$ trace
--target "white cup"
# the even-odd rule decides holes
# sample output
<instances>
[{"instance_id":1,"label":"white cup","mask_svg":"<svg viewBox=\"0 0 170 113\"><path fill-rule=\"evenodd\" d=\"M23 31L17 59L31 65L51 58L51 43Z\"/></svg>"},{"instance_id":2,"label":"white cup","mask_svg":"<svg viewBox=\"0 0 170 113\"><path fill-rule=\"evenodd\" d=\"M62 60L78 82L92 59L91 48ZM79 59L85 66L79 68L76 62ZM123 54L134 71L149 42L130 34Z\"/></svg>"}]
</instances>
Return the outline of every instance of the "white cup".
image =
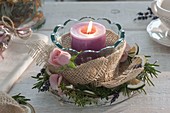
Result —
<instances>
[{"instance_id":1,"label":"white cup","mask_svg":"<svg viewBox=\"0 0 170 113\"><path fill-rule=\"evenodd\" d=\"M167 33L169 37L170 35L170 0L156 0L158 1L153 1L151 4L151 8L153 13L157 16L158 16L161 21L165 27L166 26L168 29Z\"/></svg>"}]
</instances>

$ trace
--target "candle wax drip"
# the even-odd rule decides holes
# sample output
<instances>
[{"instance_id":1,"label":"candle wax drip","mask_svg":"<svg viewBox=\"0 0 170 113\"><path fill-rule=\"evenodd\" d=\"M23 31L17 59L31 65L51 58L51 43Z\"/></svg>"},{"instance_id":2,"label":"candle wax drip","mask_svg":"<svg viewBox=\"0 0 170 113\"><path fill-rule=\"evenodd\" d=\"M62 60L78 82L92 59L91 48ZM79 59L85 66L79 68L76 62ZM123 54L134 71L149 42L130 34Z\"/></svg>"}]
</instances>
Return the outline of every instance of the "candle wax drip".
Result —
<instances>
[{"instance_id":1,"label":"candle wax drip","mask_svg":"<svg viewBox=\"0 0 170 113\"><path fill-rule=\"evenodd\" d=\"M93 25L91 31L89 32L87 32L88 26L84 26L83 28L82 26L81 32L84 34L94 34L96 31L96 29Z\"/></svg>"}]
</instances>

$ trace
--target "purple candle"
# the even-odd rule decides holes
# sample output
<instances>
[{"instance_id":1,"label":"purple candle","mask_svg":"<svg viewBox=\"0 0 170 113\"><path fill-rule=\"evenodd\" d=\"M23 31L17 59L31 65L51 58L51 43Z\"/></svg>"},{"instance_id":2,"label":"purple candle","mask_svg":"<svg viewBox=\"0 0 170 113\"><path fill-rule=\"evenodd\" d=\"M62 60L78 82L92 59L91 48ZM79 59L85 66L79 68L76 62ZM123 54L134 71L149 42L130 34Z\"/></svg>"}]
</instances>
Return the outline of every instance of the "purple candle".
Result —
<instances>
[{"instance_id":1,"label":"purple candle","mask_svg":"<svg viewBox=\"0 0 170 113\"><path fill-rule=\"evenodd\" d=\"M91 22L82 22L78 23L72 26L70 30L70 33L72 40L71 46L73 50L74 49L78 51L87 50L96 50L96 51L101 49L105 47L106 45L106 29L102 24L94 22L93 23Z\"/></svg>"}]
</instances>

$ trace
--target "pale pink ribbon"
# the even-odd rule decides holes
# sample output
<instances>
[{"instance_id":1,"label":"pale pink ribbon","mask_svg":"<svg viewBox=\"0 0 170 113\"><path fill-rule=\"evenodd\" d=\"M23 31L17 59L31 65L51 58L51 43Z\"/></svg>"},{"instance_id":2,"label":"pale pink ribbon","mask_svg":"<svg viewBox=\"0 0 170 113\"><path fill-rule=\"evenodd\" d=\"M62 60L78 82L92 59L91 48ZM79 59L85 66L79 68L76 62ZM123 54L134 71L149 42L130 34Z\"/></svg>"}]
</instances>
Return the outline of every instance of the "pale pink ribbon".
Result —
<instances>
[{"instance_id":1,"label":"pale pink ribbon","mask_svg":"<svg viewBox=\"0 0 170 113\"><path fill-rule=\"evenodd\" d=\"M60 86L61 82L63 78L62 75L54 74L52 74L49 79L51 88L54 90L57 90L58 91L58 95L61 96L63 94L61 89Z\"/></svg>"}]
</instances>

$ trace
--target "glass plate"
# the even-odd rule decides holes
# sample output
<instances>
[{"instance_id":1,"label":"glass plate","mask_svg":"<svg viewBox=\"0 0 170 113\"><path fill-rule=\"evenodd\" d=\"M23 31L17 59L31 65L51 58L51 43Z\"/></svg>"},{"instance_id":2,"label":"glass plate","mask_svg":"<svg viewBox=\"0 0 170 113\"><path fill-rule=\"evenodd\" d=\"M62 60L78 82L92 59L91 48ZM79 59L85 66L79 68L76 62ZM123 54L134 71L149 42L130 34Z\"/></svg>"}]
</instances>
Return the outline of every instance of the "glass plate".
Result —
<instances>
[{"instance_id":1,"label":"glass plate","mask_svg":"<svg viewBox=\"0 0 170 113\"><path fill-rule=\"evenodd\" d=\"M36 113L32 105L28 103L25 105L21 105L22 107L26 112L27 113Z\"/></svg>"},{"instance_id":2,"label":"glass plate","mask_svg":"<svg viewBox=\"0 0 170 113\"><path fill-rule=\"evenodd\" d=\"M97 104L92 104L88 105L90 104L84 105L88 107L99 106L99 107L102 106L112 106L123 103L124 102L128 100L137 95L139 94L136 92L134 92L129 95L130 96L125 96L121 93L120 93L118 98L115 98L115 100L112 104L111 101L111 100L113 96L109 96L108 100L104 99L96 98ZM60 95L56 94L56 91L52 91L51 93L60 101L60 104L66 104L75 105L75 103L72 99L68 98L69 97L65 95L59 96Z\"/></svg>"}]
</instances>

